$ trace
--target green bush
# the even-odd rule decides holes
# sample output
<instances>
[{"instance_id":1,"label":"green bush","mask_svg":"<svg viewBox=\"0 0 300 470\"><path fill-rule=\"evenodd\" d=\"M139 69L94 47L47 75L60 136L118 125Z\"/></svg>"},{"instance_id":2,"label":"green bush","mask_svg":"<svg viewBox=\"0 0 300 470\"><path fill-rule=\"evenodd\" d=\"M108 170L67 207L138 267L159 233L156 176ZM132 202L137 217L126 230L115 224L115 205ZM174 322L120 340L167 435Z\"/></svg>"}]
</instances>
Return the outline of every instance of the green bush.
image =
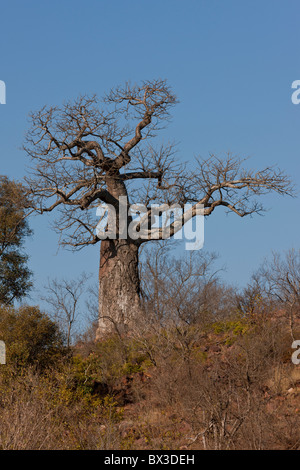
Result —
<instances>
[{"instance_id":1,"label":"green bush","mask_svg":"<svg viewBox=\"0 0 300 470\"><path fill-rule=\"evenodd\" d=\"M36 366L41 369L54 364L67 354L67 349L64 345L64 338L56 323L51 320L47 315L43 313L36 307L23 306L17 309L10 307L0 306L0 339L4 341L6 345L6 361L8 365L12 365L20 367L30 366Z\"/></svg>"}]
</instances>

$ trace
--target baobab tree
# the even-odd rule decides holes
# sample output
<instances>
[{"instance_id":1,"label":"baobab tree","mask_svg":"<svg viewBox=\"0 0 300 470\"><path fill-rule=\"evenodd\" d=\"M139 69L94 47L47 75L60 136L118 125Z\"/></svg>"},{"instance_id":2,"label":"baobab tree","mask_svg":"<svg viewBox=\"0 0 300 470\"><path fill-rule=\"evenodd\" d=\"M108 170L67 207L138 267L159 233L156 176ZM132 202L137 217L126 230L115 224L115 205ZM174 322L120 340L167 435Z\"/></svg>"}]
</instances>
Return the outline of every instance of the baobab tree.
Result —
<instances>
[{"instance_id":1,"label":"baobab tree","mask_svg":"<svg viewBox=\"0 0 300 470\"><path fill-rule=\"evenodd\" d=\"M247 170L243 168L243 161L228 154L224 159L211 155L208 159L195 161L191 170L176 157L176 144L157 145L157 132L168 123L171 108L178 102L165 80L154 80L135 85L128 84L112 89L101 101L96 97L81 96L73 102L68 102L59 107L45 107L31 115L31 125L24 148L32 160L32 167L26 180L32 209L40 213L58 211L55 228L61 235L60 242L77 249L100 242L99 297L99 332L107 330L113 324L119 332L129 325L140 312L140 287L138 269L138 256L141 245L149 240L139 221L135 222L136 233L140 230L140 237L124 236L124 212L126 230L134 221L129 209L132 203L140 203L147 209L143 217L151 229L154 202L163 207L175 204L180 207L191 203L191 208L183 223L198 214L200 206L204 215L208 216L218 207L224 207L242 217L263 210L262 206L255 201L255 196L274 191L283 195L292 193L291 181L280 169L266 168L260 171ZM96 209L101 204L108 204L107 238L98 235ZM175 220L170 220L169 235L173 236L180 227ZM164 229L157 227L154 239L164 239ZM115 228L114 234L108 229L113 218Z\"/></svg>"}]
</instances>

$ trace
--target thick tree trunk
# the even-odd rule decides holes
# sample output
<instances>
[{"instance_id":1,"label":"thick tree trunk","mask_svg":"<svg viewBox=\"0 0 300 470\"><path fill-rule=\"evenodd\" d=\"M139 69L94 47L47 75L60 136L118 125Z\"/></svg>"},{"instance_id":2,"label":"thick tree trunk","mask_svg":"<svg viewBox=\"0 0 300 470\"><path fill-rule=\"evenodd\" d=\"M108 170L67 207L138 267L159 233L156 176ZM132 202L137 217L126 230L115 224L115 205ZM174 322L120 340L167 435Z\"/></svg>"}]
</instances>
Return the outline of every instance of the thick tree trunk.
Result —
<instances>
[{"instance_id":1,"label":"thick tree trunk","mask_svg":"<svg viewBox=\"0 0 300 470\"><path fill-rule=\"evenodd\" d=\"M99 283L99 321L97 333L97 339L101 339L106 333L115 331L119 334L126 333L132 323L139 313L140 309L140 288L138 266L138 247L133 241L120 239L118 240L105 240L101 241L100 256Z\"/></svg>"}]
</instances>

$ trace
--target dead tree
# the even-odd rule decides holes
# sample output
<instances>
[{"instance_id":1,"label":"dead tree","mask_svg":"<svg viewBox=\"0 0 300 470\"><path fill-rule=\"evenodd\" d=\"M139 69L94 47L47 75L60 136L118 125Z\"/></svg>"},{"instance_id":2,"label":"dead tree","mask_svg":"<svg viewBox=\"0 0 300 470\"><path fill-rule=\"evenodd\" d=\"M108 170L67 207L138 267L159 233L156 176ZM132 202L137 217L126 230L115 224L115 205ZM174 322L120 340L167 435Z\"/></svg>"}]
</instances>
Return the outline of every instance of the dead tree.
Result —
<instances>
[{"instance_id":1,"label":"dead tree","mask_svg":"<svg viewBox=\"0 0 300 470\"><path fill-rule=\"evenodd\" d=\"M154 145L157 132L168 122L170 110L178 101L164 80L144 81L140 86L130 84L114 89L99 102L96 96L90 97L83 96L60 107L45 107L31 115L31 125L24 148L32 160L31 171L26 179L32 208L39 213L57 211L60 215L56 221L56 229L61 235L61 243L70 245L75 249L100 242L99 331L107 330L112 323L120 332L134 320L140 309L140 285L138 271L138 255L140 246L150 240L141 229L139 238L122 235L134 220L129 210L130 203L140 203L146 207L145 217L149 228L152 223L153 203L169 205L176 204L181 207L189 203L192 207L185 221L199 213L198 209L202 204L204 216L208 216L218 207L224 207L242 217L262 211L262 206L255 201L255 196L274 191L281 194L292 194L292 186L288 177L277 168L266 168L261 171L243 170L242 161L229 155L222 159L212 155L206 160L195 161L191 170L176 158L176 146L172 144L158 147ZM108 225L111 211L115 211L115 233L111 235L107 227L107 240L97 234L96 207L105 203L109 206ZM179 229L175 220L169 223L170 237ZM164 238L164 231L159 227L154 235L156 239ZM136 233L140 230L136 221Z\"/></svg>"}]
</instances>

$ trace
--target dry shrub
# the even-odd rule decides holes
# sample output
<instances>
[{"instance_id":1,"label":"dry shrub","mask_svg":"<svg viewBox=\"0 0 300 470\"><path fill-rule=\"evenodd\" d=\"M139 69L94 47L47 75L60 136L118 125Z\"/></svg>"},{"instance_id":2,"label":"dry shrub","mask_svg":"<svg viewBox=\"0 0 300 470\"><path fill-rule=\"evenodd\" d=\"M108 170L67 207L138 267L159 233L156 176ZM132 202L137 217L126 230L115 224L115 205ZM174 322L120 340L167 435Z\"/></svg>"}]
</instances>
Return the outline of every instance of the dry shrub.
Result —
<instances>
[{"instance_id":1,"label":"dry shrub","mask_svg":"<svg viewBox=\"0 0 300 470\"><path fill-rule=\"evenodd\" d=\"M108 398L102 399L83 393L78 394L67 384L70 378L66 372L58 374L55 370L45 375L41 375L32 369L28 369L19 375L10 372L2 374L0 380L0 449L7 450L103 449L111 449L119 446L118 422L120 418L113 401Z\"/></svg>"},{"instance_id":2,"label":"dry shrub","mask_svg":"<svg viewBox=\"0 0 300 470\"><path fill-rule=\"evenodd\" d=\"M172 344L170 340L170 333L164 335L155 354L157 366L152 368L151 384L146 386L147 406L152 402L152 408L175 416L174 430L180 422L183 431L176 441L178 447L201 449L259 449L297 449L300 443L298 398L297 377L294 364L286 362L288 329L279 321L272 321L261 319L254 323L252 318L247 328L239 319L235 322L231 320L227 322L228 327L216 331L216 324L212 326L210 334L207 329L197 336L200 343L193 342L188 354L174 333ZM289 345L290 356L293 351ZM162 348L163 341L166 347Z\"/></svg>"}]
</instances>

